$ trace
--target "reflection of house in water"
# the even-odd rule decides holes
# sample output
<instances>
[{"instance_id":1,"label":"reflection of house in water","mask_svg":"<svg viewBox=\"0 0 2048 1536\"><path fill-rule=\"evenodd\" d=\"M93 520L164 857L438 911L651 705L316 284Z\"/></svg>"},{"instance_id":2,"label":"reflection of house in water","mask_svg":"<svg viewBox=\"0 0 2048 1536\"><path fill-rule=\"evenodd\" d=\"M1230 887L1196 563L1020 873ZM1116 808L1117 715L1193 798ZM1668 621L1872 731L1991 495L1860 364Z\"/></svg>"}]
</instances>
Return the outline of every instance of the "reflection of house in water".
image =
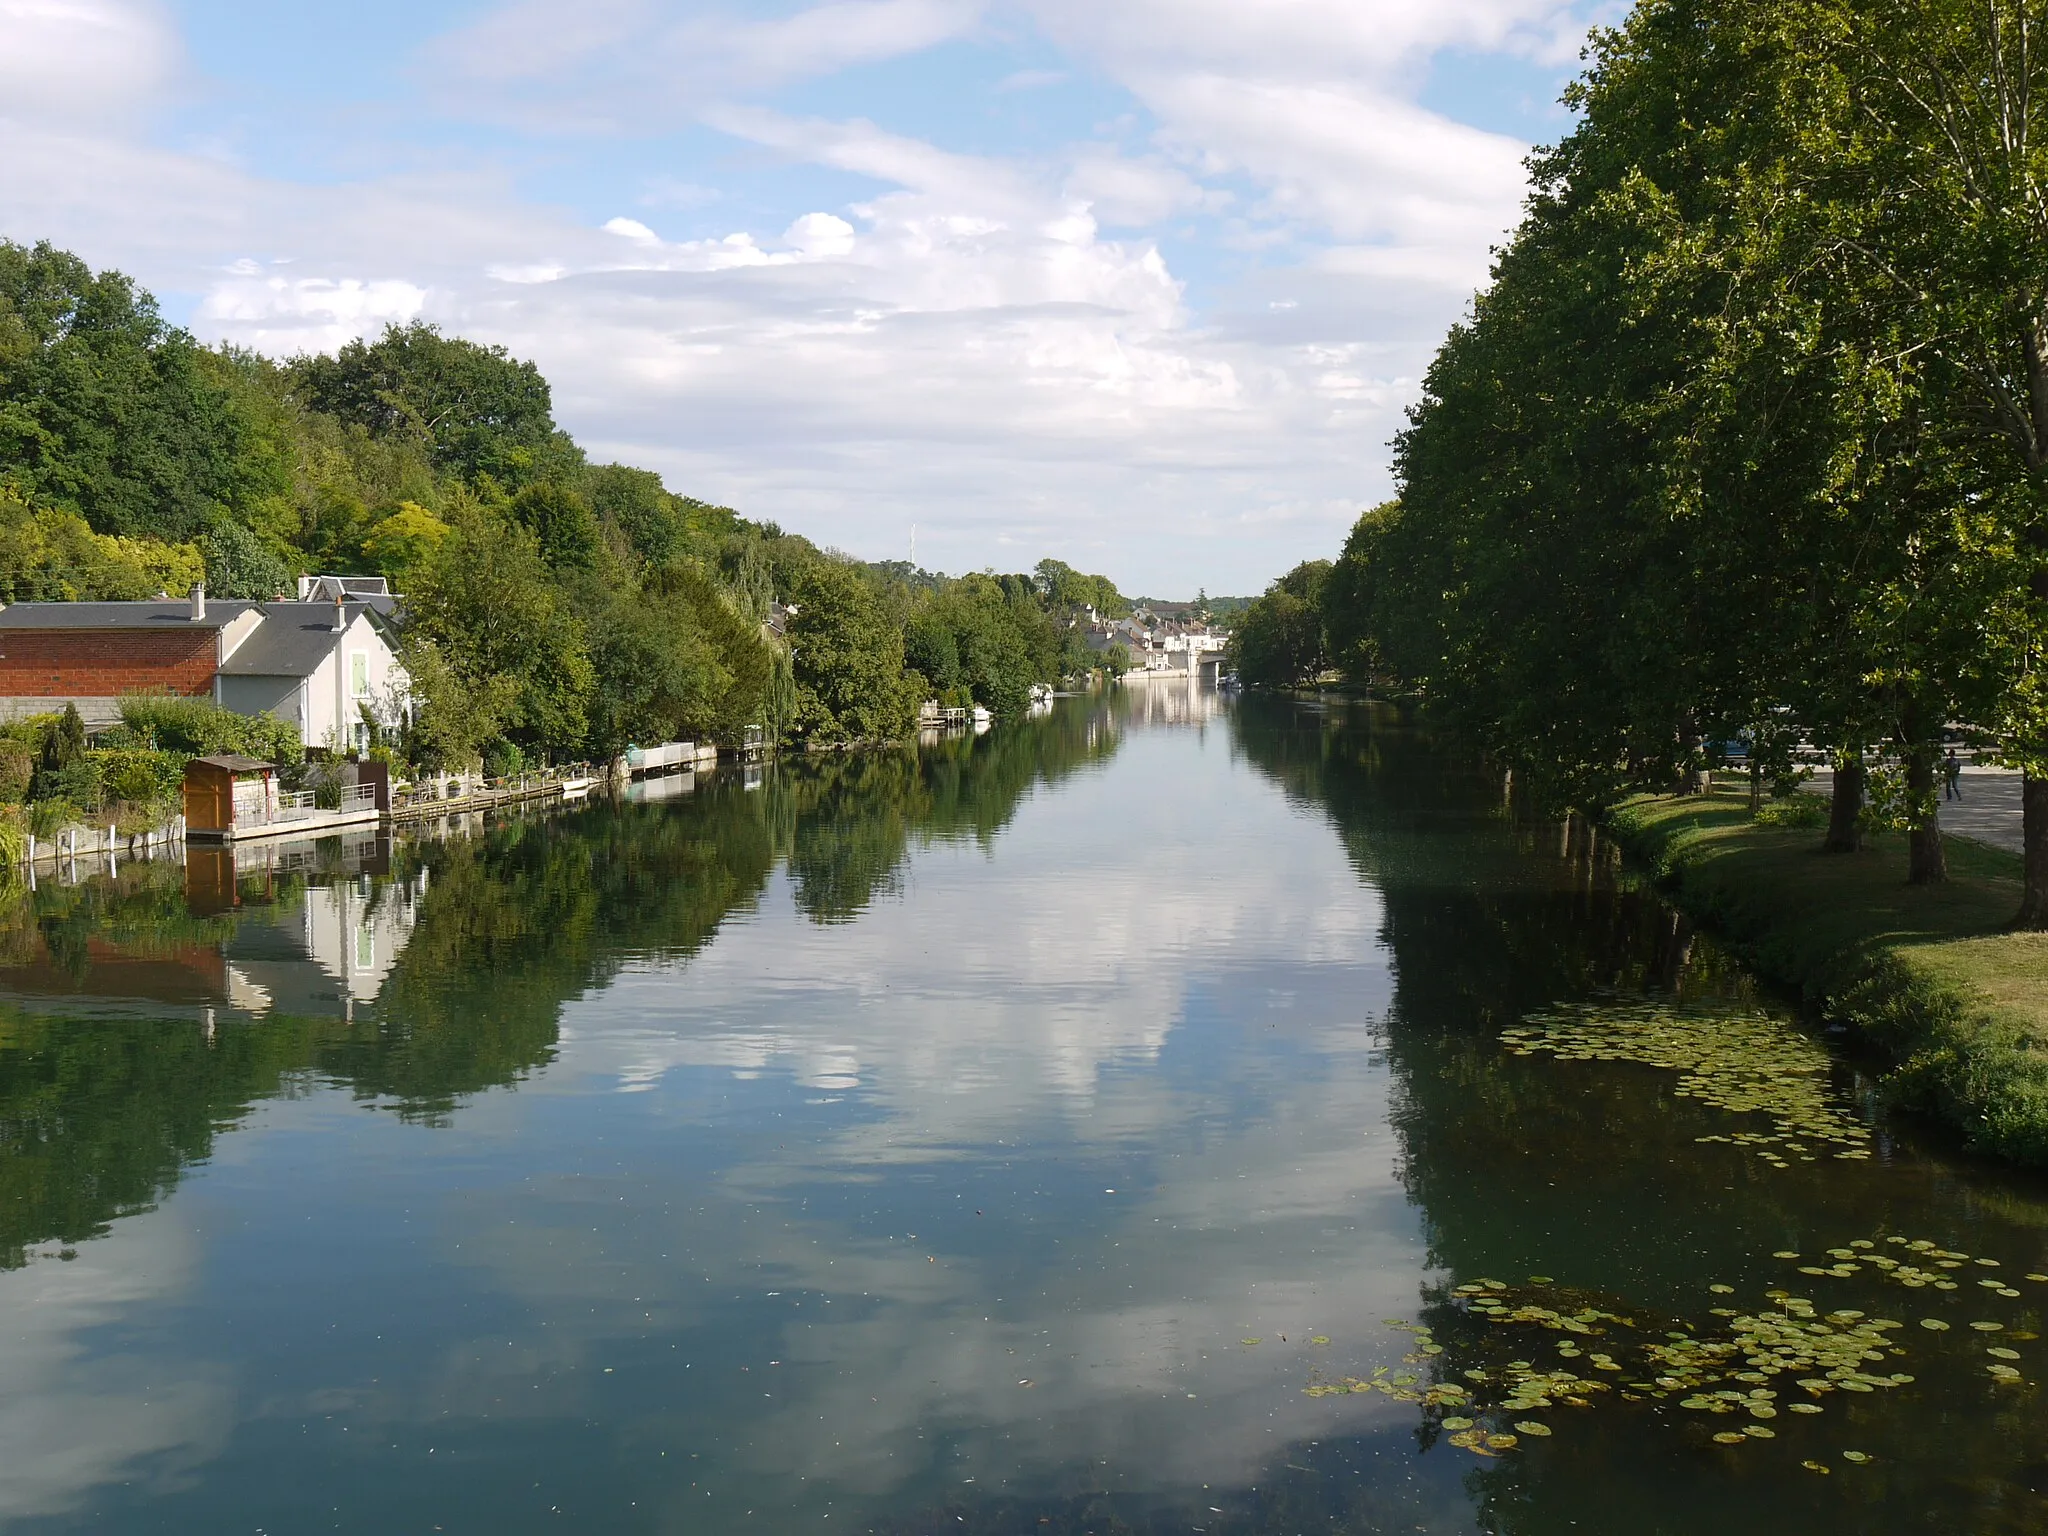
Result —
<instances>
[{"instance_id":1,"label":"reflection of house in water","mask_svg":"<svg viewBox=\"0 0 2048 1536\"><path fill-rule=\"evenodd\" d=\"M375 999L412 932L426 880L424 870L408 883L391 879L389 838L371 829L352 837L298 843L189 849L182 905L196 932L191 939L165 938L162 924L140 924L148 936L130 940L91 937L80 952L59 954L49 948L26 963L0 967L0 1001L80 1011L214 1018L222 1012L254 1017L272 1014L349 1019Z\"/></svg>"},{"instance_id":2,"label":"reflection of house in water","mask_svg":"<svg viewBox=\"0 0 2048 1536\"><path fill-rule=\"evenodd\" d=\"M1222 700L1215 690L1192 679L1169 679L1152 680L1146 686L1128 688L1125 693L1131 704L1125 717L1131 723L1175 725L1200 723L1218 716Z\"/></svg>"}]
</instances>

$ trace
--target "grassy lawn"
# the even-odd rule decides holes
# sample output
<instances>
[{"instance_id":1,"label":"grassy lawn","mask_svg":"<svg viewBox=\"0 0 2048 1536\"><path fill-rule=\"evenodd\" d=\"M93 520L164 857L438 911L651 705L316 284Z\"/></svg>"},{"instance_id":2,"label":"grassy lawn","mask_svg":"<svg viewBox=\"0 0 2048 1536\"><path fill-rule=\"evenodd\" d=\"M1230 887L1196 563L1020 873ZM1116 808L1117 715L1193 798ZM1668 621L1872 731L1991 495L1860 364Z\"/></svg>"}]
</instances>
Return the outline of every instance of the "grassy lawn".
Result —
<instances>
[{"instance_id":1,"label":"grassy lawn","mask_svg":"<svg viewBox=\"0 0 2048 1536\"><path fill-rule=\"evenodd\" d=\"M1612 830L1653 867L1685 908L1729 939L1763 974L1798 988L1824 1012L1862 1030L1896 1065L1888 1084L1899 1099L1952 1125L1979 1147L2024 1162L2048 1166L2048 936L2003 932L2020 901L2019 856L1962 839L1947 840L1950 883L1935 887L1908 887L1904 837L1877 837L1860 856L1820 854L1821 827L1759 824L1750 818L1744 792L1689 798L1638 797L1610 816Z\"/></svg>"}]
</instances>

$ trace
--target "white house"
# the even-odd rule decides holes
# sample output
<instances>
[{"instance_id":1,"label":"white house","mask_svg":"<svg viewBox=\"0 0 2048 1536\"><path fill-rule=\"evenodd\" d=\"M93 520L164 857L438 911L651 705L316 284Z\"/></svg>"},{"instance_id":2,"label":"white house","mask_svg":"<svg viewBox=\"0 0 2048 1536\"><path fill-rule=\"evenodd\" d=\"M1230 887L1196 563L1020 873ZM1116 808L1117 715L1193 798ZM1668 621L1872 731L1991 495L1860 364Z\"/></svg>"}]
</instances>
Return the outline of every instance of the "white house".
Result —
<instances>
[{"instance_id":1,"label":"white house","mask_svg":"<svg viewBox=\"0 0 2048 1536\"><path fill-rule=\"evenodd\" d=\"M396 729L409 709L408 680L394 650L388 594L343 595L338 588L332 599L263 603L262 620L220 664L215 681L215 699L223 707L249 716L266 711L297 726L306 745L346 750L367 748L370 734L365 712L382 728Z\"/></svg>"}]
</instances>

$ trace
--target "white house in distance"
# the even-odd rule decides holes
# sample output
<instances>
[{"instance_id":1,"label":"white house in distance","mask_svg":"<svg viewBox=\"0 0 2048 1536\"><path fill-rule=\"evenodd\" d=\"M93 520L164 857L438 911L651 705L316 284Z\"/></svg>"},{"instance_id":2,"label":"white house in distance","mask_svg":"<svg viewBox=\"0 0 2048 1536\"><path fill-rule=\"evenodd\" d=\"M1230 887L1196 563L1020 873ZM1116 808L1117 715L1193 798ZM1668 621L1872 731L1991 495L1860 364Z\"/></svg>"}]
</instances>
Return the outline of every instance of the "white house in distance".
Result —
<instances>
[{"instance_id":1,"label":"white house in distance","mask_svg":"<svg viewBox=\"0 0 2048 1536\"><path fill-rule=\"evenodd\" d=\"M1083 635L1089 649L1100 654L1121 643L1130 655L1134 677L1155 674L1191 675L1216 662L1227 645L1227 638L1201 623L1177 619L1160 620L1149 626L1135 616L1113 621L1092 621Z\"/></svg>"}]
</instances>

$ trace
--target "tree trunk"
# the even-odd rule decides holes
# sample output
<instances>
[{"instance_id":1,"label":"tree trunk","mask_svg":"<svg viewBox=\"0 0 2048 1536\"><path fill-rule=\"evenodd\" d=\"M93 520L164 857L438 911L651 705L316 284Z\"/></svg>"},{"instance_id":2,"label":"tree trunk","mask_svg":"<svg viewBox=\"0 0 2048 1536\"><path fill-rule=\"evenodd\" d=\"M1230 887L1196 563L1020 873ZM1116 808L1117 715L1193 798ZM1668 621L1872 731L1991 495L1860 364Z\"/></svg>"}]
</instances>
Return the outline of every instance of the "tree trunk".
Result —
<instances>
[{"instance_id":1,"label":"tree trunk","mask_svg":"<svg viewBox=\"0 0 2048 1536\"><path fill-rule=\"evenodd\" d=\"M1908 883L1914 885L1940 884L1947 880L1945 851L1938 821L1939 807L1937 783L1938 744L1913 743L1906 752L1907 791L1913 820L1909 836Z\"/></svg>"},{"instance_id":2,"label":"tree trunk","mask_svg":"<svg viewBox=\"0 0 2048 1536\"><path fill-rule=\"evenodd\" d=\"M1861 816L1865 795L1866 768L1860 753L1840 753L1835 761L1829 825L1822 851L1829 853L1856 853L1862 849Z\"/></svg>"},{"instance_id":3,"label":"tree trunk","mask_svg":"<svg viewBox=\"0 0 2048 1536\"><path fill-rule=\"evenodd\" d=\"M2030 771L2024 778L2022 792L2023 820L2023 903L2014 927L2030 931L2048 931L2048 778Z\"/></svg>"},{"instance_id":4,"label":"tree trunk","mask_svg":"<svg viewBox=\"0 0 2048 1536\"><path fill-rule=\"evenodd\" d=\"M1701 739L1698 727L1692 716L1688 715L1680 723L1676 736L1680 765L1671 790L1674 795L1695 796L1704 793L1706 788L1700 762Z\"/></svg>"}]
</instances>

